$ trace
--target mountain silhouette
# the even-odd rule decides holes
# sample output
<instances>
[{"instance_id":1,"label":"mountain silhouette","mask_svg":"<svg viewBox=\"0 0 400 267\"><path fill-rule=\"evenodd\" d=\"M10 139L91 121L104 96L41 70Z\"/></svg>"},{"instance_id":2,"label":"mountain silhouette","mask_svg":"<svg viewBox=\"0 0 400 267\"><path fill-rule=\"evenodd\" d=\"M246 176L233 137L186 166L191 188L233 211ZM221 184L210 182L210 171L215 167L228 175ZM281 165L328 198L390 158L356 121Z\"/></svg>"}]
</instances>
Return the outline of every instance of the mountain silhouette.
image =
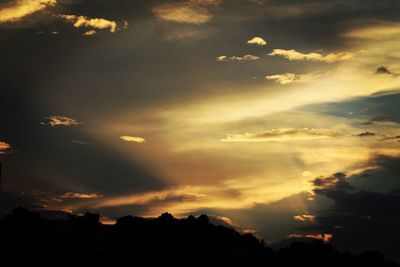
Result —
<instances>
[{"instance_id":1,"label":"mountain silhouette","mask_svg":"<svg viewBox=\"0 0 400 267\"><path fill-rule=\"evenodd\" d=\"M126 216L119 218L115 225L106 225L100 224L100 215L87 212L83 215L70 215L64 220L52 220L41 218L40 214L21 208L17 208L0 222L1 249L0 254L1 263L11 266L16 266L20 264L39 266L71 266L82 265L93 266L97 265L124 266L279 266L376 266L390 267L399 266L392 262L386 261L383 255L377 252L367 251L357 256L349 253L341 253L335 250L331 245L320 241L306 242L295 242L277 251L265 246L264 243L249 233L242 234L233 229L224 226L211 224L207 215L202 215L196 218L192 216L182 219L176 219L170 213L165 213L157 218L150 219L134 216Z\"/></svg>"}]
</instances>

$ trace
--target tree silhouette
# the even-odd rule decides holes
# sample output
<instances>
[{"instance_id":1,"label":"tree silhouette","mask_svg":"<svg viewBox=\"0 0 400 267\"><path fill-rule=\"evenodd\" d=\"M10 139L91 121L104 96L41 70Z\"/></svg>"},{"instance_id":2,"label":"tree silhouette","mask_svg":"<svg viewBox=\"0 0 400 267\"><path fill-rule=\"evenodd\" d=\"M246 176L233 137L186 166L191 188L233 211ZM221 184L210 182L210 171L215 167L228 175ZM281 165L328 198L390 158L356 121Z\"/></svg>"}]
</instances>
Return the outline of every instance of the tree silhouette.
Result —
<instances>
[{"instance_id":1,"label":"tree silhouette","mask_svg":"<svg viewBox=\"0 0 400 267\"><path fill-rule=\"evenodd\" d=\"M83 216L72 215L64 220L43 220L38 214L22 208L17 208L0 222L0 257L2 262L7 262L12 267L20 264L29 265L75 265L86 264L90 266L98 265L151 266L285 266L382 266L386 267L399 266L394 263L386 261L383 255L377 252L365 252L358 256L347 253L339 253L331 245L318 241L307 243L296 242L278 251L265 247L264 243L249 233L241 234L233 229L211 224L207 215L202 215L196 218L192 216L182 219L177 219L167 212L154 219L147 219L135 216L125 216L118 219L115 225L102 225L99 221L100 215L86 212Z\"/></svg>"}]
</instances>

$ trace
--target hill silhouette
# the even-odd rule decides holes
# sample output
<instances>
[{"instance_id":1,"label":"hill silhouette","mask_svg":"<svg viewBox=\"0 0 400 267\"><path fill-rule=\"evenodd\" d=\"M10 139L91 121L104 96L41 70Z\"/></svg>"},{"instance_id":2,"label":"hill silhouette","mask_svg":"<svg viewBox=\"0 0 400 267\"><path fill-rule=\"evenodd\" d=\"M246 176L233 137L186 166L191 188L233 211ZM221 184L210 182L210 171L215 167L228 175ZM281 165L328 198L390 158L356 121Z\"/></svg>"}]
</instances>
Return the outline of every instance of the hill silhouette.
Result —
<instances>
[{"instance_id":1,"label":"hill silhouette","mask_svg":"<svg viewBox=\"0 0 400 267\"><path fill-rule=\"evenodd\" d=\"M307 242L295 242L277 251L266 247L264 243L249 233L243 234L224 226L211 224L207 215L202 215L196 218L192 216L182 219L177 219L167 212L157 218L149 219L133 216L125 216L118 219L115 225L104 225L100 223L98 214L87 213L82 216L70 215L66 220L48 220L41 218L39 214L23 208L17 208L0 222L1 249L0 254L1 262L13 266L21 264L39 266L50 265L57 266L94 265L130 266L298 266L399 266L394 263L385 260L384 256L377 252L365 252L357 256L349 253L339 253L331 245L319 241Z\"/></svg>"}]
</instances>

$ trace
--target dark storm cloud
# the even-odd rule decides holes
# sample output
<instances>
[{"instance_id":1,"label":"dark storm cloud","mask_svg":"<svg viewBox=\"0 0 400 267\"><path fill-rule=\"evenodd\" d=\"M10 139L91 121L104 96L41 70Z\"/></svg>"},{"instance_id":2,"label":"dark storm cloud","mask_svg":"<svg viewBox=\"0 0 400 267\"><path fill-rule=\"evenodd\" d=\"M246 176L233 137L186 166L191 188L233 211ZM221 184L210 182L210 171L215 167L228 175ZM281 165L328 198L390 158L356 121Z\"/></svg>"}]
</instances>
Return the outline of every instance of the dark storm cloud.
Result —
<instances>
[{"instance_id":1,"label":"dark storm cloud","mask_svg":"<svg viewBox=\"0 0 400 267\"><path fill-rule=\"evenodd\" d=\"M367 164L374 169L367 170L359 174L348 177L342 176L338 179L331 179L337 175L326 177L326 183L322 177L314 180L315 192L318 196L323 196L333 201L333 205L327 210L318 212L317 225L302 229L316 230L333 233L333 244L342 249L359 252L368 248L381 251L387 254L389 258L399 260L396 243L400 236L397 231L400 220L400 195L398 191L400 184L399 174L400 158L396 157L377 156Z\"/></svg>"}]
</instances>

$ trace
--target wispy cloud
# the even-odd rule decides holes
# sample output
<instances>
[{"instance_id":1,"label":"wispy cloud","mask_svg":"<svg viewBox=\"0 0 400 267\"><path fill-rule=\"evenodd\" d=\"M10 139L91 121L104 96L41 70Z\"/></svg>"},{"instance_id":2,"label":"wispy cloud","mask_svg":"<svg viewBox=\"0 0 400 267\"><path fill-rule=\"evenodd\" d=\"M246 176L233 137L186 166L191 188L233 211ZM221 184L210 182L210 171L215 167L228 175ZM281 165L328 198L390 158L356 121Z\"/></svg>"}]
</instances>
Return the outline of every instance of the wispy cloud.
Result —
<instances>
[{"instance_id":1,"label":"wispy cloud","mask_svg":"<svg viewBox=\"0 0 400 267\"><path fill-rule=\"evenodd\" d=\"M292 238L302 238L315 239L320 240L324 242L330 242L332 240L333 236L332 234L328 234L324 233L326 234L291 234L287 237Z\"/></svg>"},{"instance_id":2,"label":"wispy cloud","mask_svg":"<svg viewBox=\"0 0 400 267\"><path fill-rule=\"evenodd\" d=\"M102 18L90 18L85 16L71 15L60 15L58 16L68 22L73 23L74 27L79 28L84 27L98 29L104 30L105 29L109 29L109 31L113 33L116 32L117 28L117 23L114 21L109 20ZM93 31L88 31L91 32L93 35Z\"/></svg>"},{"instance_id":3,"label":"wispy cloud","mask_svg":"<svg viewBox=\"0 0 400 267\"><path fill-rule=\"evenodd\" d=\"M69 117L63 116L50 116L45 118L48 121L40 123L43 125L48 125L53 127L56 126L72 126L82 124L75 119Z\"/></svg>"},{"instance_id":4,"label":"wispy cloud","mask_svg":"<svg viewBox=\"0 0 400 267\"><path fill-rule=\"evenodd\" d=\"M225 142L257 142L280 141L302 140L328 138L339 136L338 133L330 130L322 129L314 129L306 128L300 129L284 128L281 128L255 133L247 133L241 134L231 133L227 134L226 138L219 140Z\"/></svg>"},{"instance_id":5,"label":"wispy cloud","mask_svg":"<svg viewBox=\"0 0 400 267\"><path fill-rule=\"evenodd\" d=\"M376 134L372 132L366 131L364 132L362 132L356 135L356 136L361 137L368 137L375 136Z\"/></svg>"},{"instance_id":6,"label":"wispy cloud","mask_svg":"<svg viewBox=\"0 0 400 267\"><path fill-rule=\"evenodd\" d=\"M57 0L14 0L4 4L0 4L0 23L12 22L20 19L26 16L34 13L44 9L49 6L53 6L57 4Z\"/></svg>"},{"instance_id":7,"label":"wispy cloud","mask_svg":"<svg viewBox=\"0 0 400 267\"><path fill-rule=\"evenodd\" d=\"M119 138L125 141L129 142L144 143L145 141L146 140L142 137L130 136L122 136Z\"/></svg>"},{"instance_id":8,"label":"wispy cloud","mask_svg":"<svg viewBox=\"0 0 400 267\"><path fill-rule=\"evenodd\" d=\"M76 140L74 139L69 141L72 143L82 145L88 145L89 143L79 140Z\"/></svg>"},{"instance_id":9,"label":"wispy cloud","mask_svg":"<svg viewBox=\"0 0 400 267\"><path fill-rule=\"evenodd\" d=\"M280 56L291 61L298 61L302 60L315 61L330 63L347 60L353 58L354 54L349 52L331 53L324 55L315 52L309 53L305 53L299 52L293 49L289 50L281 49L275 49L270 53L267 55L272 56Z\"/></svg>"},{"instance_id":10,"label":"wispy cloud","mask_svg":"<svg viewBox=\"0 0 400 267\"><path fill-rule=\"evenodd\" d=\"M386 39L393 38L393 36L398 36L400 33L400 23L396 22L382 22L377 24L354 29L344 34L345 37L361 39L380 40Z\"/></svg>"},{"instance_id":11,"label":"wispy cloud","mask_svg":"<svg viewBox=\"0 0 400 267\"><path fill-rule=\"evenodd\" d=\"M210 13L207 7L217 5L221 2L217 0L200 1L198 0L191 0L178 3L174 3L160 4L155 6L152 10L156 17L163 20L170 21L178 23L201 24L207 23L212 19L212 15Z\"/></svg>"},{"instance_id":12,"label":"wispy cloud","mask_svg":"<svg viewBox=\"0 0 400 267\"><path fill-rule=\"evenodd\" d=\"M264 77L268 80L271 80L283 85L294 83L307 83L320 77L323 74L318 73L300 74L289 73L285 73L283 74L279 74L271 75Z\"/></svg>"},{"instance_id":13,"label":"wispy cloud","mask_svg":"<svg viewBox=\"0 0 400 267\"><path fill-rule=\"evenodd\" d=\"M95 193L87 194L89 193L81 193L71 192L67 192L60 196L61 198L66 199L94 199L101 198L102 196L102 195Z\"/></svg>"},{"instance_id":14,"label":"wispy cloud","mask_svg":"<svg viewBox=\"0 0 400 267\"><path fill-rule=\"evenodd\" d=\"M172 31L167 34L166 39L170 41L175 41L177 40L185 42L186 41L190 41L198 39L207 38L211 33L210 31L202 29L197 29L191 28L181 29L182 28Z\"/></svg>"},{"instance_id":15,"label":"wispy cloud","mask_svg":"<svg viewBox=\"0 0 400 267\"><path fill-rule=\"evenodd\" d=\"M267 45L267 41L260 37L257 36L247 41L247 44L254 45L263 46Z\"/></svg>"},{"instance_id":16,"label":"wispy cloud","mask_svg":"<svg viewBox=\"0 0 400 267\"><path fill-rule=\"evenodd\" d=\"M219 56L215 59L220 62L235 61L254 61L259 59L260 57L248 54L241 57L237 56Z\"/></svg>"}]
</instances>

